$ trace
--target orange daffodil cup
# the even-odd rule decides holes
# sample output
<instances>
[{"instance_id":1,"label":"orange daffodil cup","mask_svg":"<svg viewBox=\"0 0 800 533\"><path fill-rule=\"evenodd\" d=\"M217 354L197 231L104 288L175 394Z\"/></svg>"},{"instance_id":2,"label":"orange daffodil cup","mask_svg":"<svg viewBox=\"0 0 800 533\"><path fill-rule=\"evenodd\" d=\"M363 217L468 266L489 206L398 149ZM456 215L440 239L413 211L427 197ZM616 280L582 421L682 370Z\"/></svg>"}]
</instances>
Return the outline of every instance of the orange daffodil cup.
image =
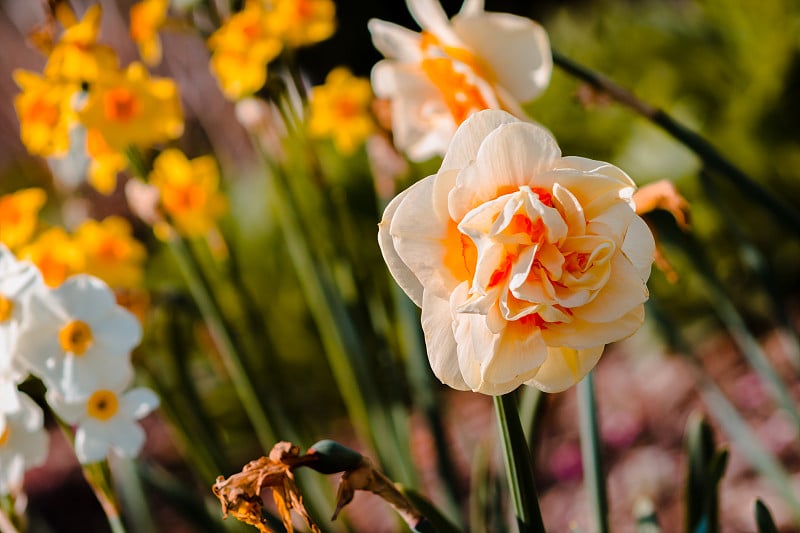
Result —
<instances>
[{"instance_id":1,"label":"orange daffodil cup","mask_svg":"<svg viewBox=\"0 0 800 533\"><path fill-rule=\"evenodd\" d=\"M524 117L520 104L534 99L548 86L552 71L552 58L547 35L544 29L532 20L512 14L485 12L483 0L466 0L458 14L450 21L437 0L407 0L408 8L422 29L421 34L389 22L373 19L368 24L375 47L388 58L379 62L372 71L372 84L376 96L391 100L392 128L395 145L411 159L417 161L444 154L457 127L474 112L485 109L503 109L519 117Z\"/></svg>"},{"instance_id":2,"label":"orange daffodil cup","mask_svg":"<svg viewBox=\"0 0 800 533\"><path fill-rule=\"evenodd\" d=\"M500 396L526 383L548 392L563 391L584 377L598 361L606 344L630 336L644 321L643 303L649 298L646 284L653 259L654 239L648 227L636 213L633 201L634 182L614 165L579 157L563 157L553 136L541 126L521 121L504 111L488 110L472 115L457 130L437 174L425 178L396 197L386 208L379 230L379 244L390 271L409 297L422 308L422 323L431 367L439 379L453 388Z\"/></svg>"}]
</instances>

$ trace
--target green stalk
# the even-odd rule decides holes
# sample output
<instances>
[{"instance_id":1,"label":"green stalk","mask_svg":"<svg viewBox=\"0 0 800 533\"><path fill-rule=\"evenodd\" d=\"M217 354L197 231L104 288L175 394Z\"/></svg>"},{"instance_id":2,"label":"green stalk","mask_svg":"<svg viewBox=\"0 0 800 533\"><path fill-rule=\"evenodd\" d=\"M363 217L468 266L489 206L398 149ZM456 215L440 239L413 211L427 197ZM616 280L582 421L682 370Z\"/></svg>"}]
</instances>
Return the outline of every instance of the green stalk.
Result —
<instances>
[{"instance_id":1,"label":"green stalk","mask_svg":"<svg viewBox=\"0 0 800 533\"><path fill-rule=\"evenodd\" d=\"M264 450L270 450L276 440L275 434L266 414L258 393L252 380L252 374L231 333L232 331L225 319L220 305L214 294L209 281L202 271L187 242L182 237L176 237L169 240L168 244L177 262L192 295L202 314L239 398L252 424L258 440Z\"/></svg>"},{"instance_id":2,"label":"green stalk","mask_svg":"<svg viewBox=\"0 0 800 533\"><path fill-rule=\"evenodd\" d=\"M82 469L85 478L93 490L107 518L112 533L126 533L126 529L121 519L118 499L112 487L110 472L107 461L105 461L83 465Z\"/></svg>"},{"instance_id":3,"label":"green stalk","mask_svg":"<svg viewBox=\"0 0 800 533\"><path fill-rule=\"evenodd\" d=\"M705 139L677 121L667 113L637 98L633 93L601 74L581 65L553 50L553 63L572 76L607 94L615 100L658 126L701 158L705 166L726 176L750 198L765 206L772 215L790 228L800 228L800 212L793 206L771 192L725 158Z\"/></svg>"},{"instance_id":4,"label":"green stalk","mask_svg":"<svg viewBox=\"0 0 800 533\"><path fill-rule=\"evenodd\" d=\"M508 488L513 502L519 533L541 533L545 532L537 497L530 452L519 420L516 402L512 392L504 395L493 397L494 404L500 430Z\"/></svg>"},{"instance_id":5,"label":"green stalk","mask_svg":"<svg viewBox=\"0 0 800 533\"><path fill-rule=\"evenodd\" d=\"M581 439L581 449L584 479L584 484L588 493L591 510L595 520L596 530L600 533L606 533L610 532L608 520L608 503L601 456L602 448L599 433L594 391L593 372L590 372L577 386L579 413L579 423Z\"/></svg>"},{"instance_id":6,"label":"green stalk","mask_svg":"<svg viewBox=\"0 0 800 533\"><path fill-rule=\"evenodd\" d=\"M25 531L23 517L18 515L15 508L15 499L11 494L0 496L0 533L19 533Z\"/></svg>"}]
</instances>

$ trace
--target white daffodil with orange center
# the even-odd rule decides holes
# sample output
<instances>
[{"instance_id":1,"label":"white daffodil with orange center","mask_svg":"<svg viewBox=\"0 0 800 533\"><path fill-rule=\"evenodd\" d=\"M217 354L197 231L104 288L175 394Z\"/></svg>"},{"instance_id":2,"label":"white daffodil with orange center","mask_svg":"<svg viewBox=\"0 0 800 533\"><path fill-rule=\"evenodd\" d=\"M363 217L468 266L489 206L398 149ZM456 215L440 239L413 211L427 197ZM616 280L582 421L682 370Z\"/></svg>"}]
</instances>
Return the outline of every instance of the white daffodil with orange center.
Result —
<instances>
[{"instance_id":1,"label":"white daffodil with orange center","mask_svg":"<svg viewBox=\"0 0 800 533\"><path fill-rule=\"evenodd\" d=\"M373 19L368 23L374 46L388 58L375 65L372 74L373 89L377 97L391 99L392 125L395 144L413 160L419 161L444 153L457 127L471 114L484 109L504 109L520 117L524 116L519 104L533 99L547 87L552 71L552 59L547 35L543 28L529 19L505 13L484 12L483 0L466 0L459 13L450 22L437 0L407 0L408 8L423 30L420 34L388 22Z\"/></svg>"},{"instance_id":2,"label":"white daffodil with orange center","mask_svg":"<svg viewBox=\"0 0 800 533\"><path fill-rule=\"evenodd\" d=\"M46 459L48 447L48 436L44 428L44 418L42 410L33 400L23 393L17 391L14 403L16 407L0 417L5 419L5 423L0 431L0 497L20 490L23 482L25 471L43 463Z\"/></svg>"},{"instance_id":3,"label":"white daffodil with orange center","mask_svg":"<svg viewBox=\"0 0 800 533\"><path fill-rule=\"evenodd\" d=\"M56 391L48 389L47 398L48 403L62 420L76 428L74 445L77 457L82 464L97 462L106 459L111 450L123 457L135 457L140 452L145 440L145 433L137 422L158 407L159 400L155 393L147 388L142 387L125 390L130 379L116 380L104 377L97 382L97 387L84 397L69 401Z\"/></svg>"},{"instance_id":4,"label":"white daffodil with orange center","mask_svg":"<svg viewBox=\"0 0 800 533\"><path fill-rule=\"evenodd\" d=\"M419 182L395 198L386 209L378 235L384 257L396 281L422 310L422 323L432 369L443 382L454 387L498 396L526 383L550 392L564 390L585 376L597 362L606 344L629 336L642 324L648 291L646 285L654 255L654 238L645 223L636 215L632 197L636 186L625 173L610 164L577 157L562 157L555 140L544 128L518 120L504 111L485 110L471 117L458 129L438 173Z\"/></svg>"},{"instance_id":5,"label":"white daffodil with orange center","mask_svg":"<svg viewBox=\"0 0 800 533\"><path fill-rule=\"evenodd\" d=\"M135 316L117 304L112 290L99 279L86 275L78 275L70 278L53 291L33 294L29 299L29 312L24 316L18 340L20 355L31 371L68 400L88 395L102 379L125 379L132 373L129 354L141 339L141 328Z\"/></svg>"}]
</instances>

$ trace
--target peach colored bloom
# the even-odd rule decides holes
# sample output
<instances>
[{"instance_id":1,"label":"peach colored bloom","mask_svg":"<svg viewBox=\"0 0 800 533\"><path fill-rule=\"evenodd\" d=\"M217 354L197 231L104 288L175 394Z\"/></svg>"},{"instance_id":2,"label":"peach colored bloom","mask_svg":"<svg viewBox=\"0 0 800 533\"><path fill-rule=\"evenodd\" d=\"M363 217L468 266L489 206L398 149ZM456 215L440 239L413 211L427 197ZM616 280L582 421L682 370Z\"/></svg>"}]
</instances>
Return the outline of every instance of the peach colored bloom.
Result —
<instances>
[{"instance_id":1,"label":"peach colored bloom","mask_svg":"<svg viewBox=\"0 0 800 533\"><path fill-rule=\"evenodd\" d=\"M375 47L388 58L375 65L372 74L373 88L377 97L391 99L392 122L395 144L413 160L419 161L444 153L457 126L471 114L482 109L504 109L520 117L524 116L519 104L537 97L548 85L552 70L552 59L547 34L541 26L529 19L509 14L484 12L483 0L466 0L459 13L450 22L437 0L407 0L408 8L423 30L420 34L394 24L374 19L368 23Z\"/></svg>"},{"instance_id":2,"label":"peach colored bloom","mask_svg":"<svg viewBox=\"0 0 800 533\"><path fill-rule=\"evenodd\" d=\"M422 180L396 197L387 207L378 233L382 252L393 276L413 301L422 308L422 323L430 361L436 376L451 387L496 395L506 393L525 383L549 392L564 390L583 378L596 364L606 344L631 335L643 323L643 304L649 296L646 284L653 259L654 243L651 232L635 211L632 196L636 186L625 173L610 164L577 157L562 157L555 140L543 127L520 121L504 111L487 110L470 117L457 131L438 173Z\"/></svg>"}]
</instances>

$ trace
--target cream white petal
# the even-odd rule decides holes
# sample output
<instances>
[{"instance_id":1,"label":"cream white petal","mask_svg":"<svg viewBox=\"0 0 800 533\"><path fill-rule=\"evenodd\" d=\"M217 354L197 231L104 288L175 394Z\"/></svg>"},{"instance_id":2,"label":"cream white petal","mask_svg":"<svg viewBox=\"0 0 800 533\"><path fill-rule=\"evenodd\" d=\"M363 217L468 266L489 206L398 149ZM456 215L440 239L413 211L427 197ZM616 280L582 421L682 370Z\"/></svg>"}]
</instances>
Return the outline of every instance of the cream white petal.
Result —
<instances>
[{"instance_id":1,"label":"cream white petal","mask_svg":"<svg viewBox=\"0 0 800 533\"><path fill-rule=\"evenodd\" d=\"M93 335L97 343L103 343L105 349L115 353L128 353L141 342L142 332L141 324L133 314L121 307L114 307L106 315L93 324Z\"/></svg>"},{"instance_id":2,"label":"cream white petal","mask_svg":"<svg viewBox=\"0 0 800 533\"><path fill-rule=\"evenodd\" d=\"M394 198L385 209L382 220L379 225L378 239L380 248L384 259L390 272L398 284L414 303L418 306L422 306L423 287L419 280L403 261L397 253L390 230L392 220L398 207L409 192L408 188Z\"/></svg>"},{"instance_id":3,"label":"cream white petal","mask_svg":"<svg viewBox=\"0 0 800 533\"><path fill-rule=\"evenodd\" d=\"M445 243L448 235L451 222L445 213L443 217L438 215L434 199L437 179L448 179L448 173L440 174L422 180L411 186L394 213L390 227L395 250L405 264L415 275L427 291L432 291L441 298L448 298L454 288L462 281L455 278L448 269L442 268L446 251Z\"/></svg>"},{"instance_id":4,"label":"cream white petal","mask_svg":"<svg viewBox=\"0 0 800 533\"><path fill-rule=\"evenodd\" d=\"M646 285L640 280L638 272L628 259L621 253L616 253L611 260L611 271L608 281L593 300L582 306L571 309L575 317L592 323L610 323L620 318L647 300L649 294Z\"/></svg>"},{"instance_id":5,"label":"cream white petal","mask_svg":"<svg viewBox=\"0 0 800 533\"><path fill-rule=\"evenodd\" d=\"M438 0L406 0L407 5L410 12L422 29L432 32L444 44L452 46L458 46L462 44L451 26L448 17Z\"/></svg>"},{"instance_id":6,"label":"cream white petal","mask_svg":"<svg viewBox=\"0 0 800 533\"><path fill-rule=\"evenodd\" d=\"M108 434L110 445L116 453L122 457L133 458L139 454L145 442L145 432L138 424L121 416L117 416L108 422L110 430Z\"/></svg>"},{"instance_id":7,"label":"cream white petal","mask_svg":"<svg viewBox=\"0 0 800 533\"><path fill-rule=\"evenodd\" d=\"M429 361L433 373L442 383L459 390L470 390L463 378L459 367L456 342L453 331L453 321L450 308L450 302L435 295L429 291L425 291L423 296L422 315L422 324Z\"/></svg>"},{"instance_id":8,"label":"cream white petal","mask_svg":"<svg viewBox=\"0 0 800 533\"><path fill-rule=\"evenodd\" d=\"M371 33L373 45L379 51L386 57L400 60L406 62L417 62L421 61L420 39L420 34L393 23L377 19L372 19L368 21L368 29Z\"/></svg>"},{"instance_id":9,"label":"cream white petal","mask_svg":"<svg viewBox=\"0 0 800 533\"><path fill-rule=\"evenodd\" d=\"M544 128L535 124L522 122L499 126L487 136L479 148L476 160L481 173L485 173L488 179L497 180L506 179L505 185L536 185L535 176L541 172L548 170L561 155L560 149L551 133Z\"/></svg>"},{"instance_id":10,"label":"cream white petal","mask_svg":"<svg viewBox=\"0 0 800 533\"><path fill-rule=\"evenodd\" d=\"M553 167L557 169L572 169L580 171L582 173L606 176L616 181L622 186L636 187L635 182L623 171L617 167L609 163L578 156L565 156Z\"/></svg>"},{"instance_id":11,"label":"cream white petal","mask_svg":"<svg viewBox=\"0 0 800 533\"><path fill-rule=\"evenodd\" d=\"M548 353L547 358L535 376L525 384L536 387L545 392L553 393L565 390L581 380L596 364L602 354L605 346L600 346L579 350L562 347L548 347Z\"/></svg>"},{"instance_id":12,"label":"cream white petal","mask_svg":"<svg viewBox=\"0 0 800 533\"><path fill-rule=\"evenodd\" d=\"M476 159L479 147L488 134L503 124L520 122L520 120L507 112L498 110L484 110L472 115L463 122L454 133L452 140L439 170L462 169Z\"/></svg>"},{"instance_id":13,"label":"cream white petal","mask_svg":"<svg viewBox=\"0 0 800 533\"><path fill-rule=\"evenodd\" d=\"M120 412L132 419L137 420L142 419L160 406L160 399L151 389L144 387L138 387L129 390L122 394L120 400Z\"/></svg>"},{"instance_id":14,"label":"cream white petal","mask_svg":"<svg viewBox=\"0 0 800 533\"><path fill-rule=\"evenodd\" d=\"M628 337L641 327L644 320L644 305L639 305L615 321L606 323L592 323L576 318L568 323L550 325L542 331L542 335L549 346L562 346L577 349L586 349L620 340Z\"/></svg>"},{"instance_id":15,"label":"cream white petal","mask_svg":"<svg viewBox=\"0 0 800 533\"><path fill-rule=\"evenodd\" d=\"M459 15L463 15L466 16L471 15L475 15L484 11L484 7L485 3L484 0L464 0L461 9L460 7Z\"/></svg>"},{"instance_id":16,"label":"cream white petal","mask_svg":"<svg viewBox=\"0 0 800 533\"><path fill-rule=\"evenodd\" d=\"M655 252L655 243L653 235L650 229L641 217L635 215L630 223L622 245L622 251L636 269L642 281L646 282L650 275Z\"/></svg>"},{"instance_id":17,"label":"cream white petal","mask_svg":"<svg viewBox=\"0 0 800 533\"><path fill-rule=\"evenodd\" d=\"M106 423L101 422L91 419L85 419L78 427L76 431L74 445L77 458L81 464L85 464L97 462L104 460L107 456L109 451L109 437L106 427Z\"/></svg>"},{"instance_id":18,"label":"cream white petal","mask_svg":"<svg viewBox=\"0 0 800 533\"><path fill-rule=\"evenodd\" d=\"M519 102L527 102L542 93L549 84L553 69L552 56L546 31L538 24L530 19L506 13L494 13L479 12L457 15L452 22L453 27L459 38L473 50L479 53L485 65L490 66L492 77L497 84L505 89Z\"/></svg>"},{"instance_id":19,"label":"cream white petal","mask_svg":"<svg viewBox=\"0 0 800 533\"><path fill-rule=\"evenodd\" d=\"M632 219L636 216L634 211L628 204L621 201L618 201L604 210L601 214L592 218L588 221L587 232L591 234L607 236L614 239L615 242L621 245L628 230L628 227ZM589 207L585 210L588 214L593 208Z\"/></svg>"},{"instance_id":20,"label":"cream white petal","mask_svg":"<svg viewBox=\"0 0 800 533\"><path fill-rule=\"evenodd\" d=\"M116 306L116 301L113 293L106 283L95 277L81 274L69 278L53 291L53 295L73 318L89 323L104 315L111 309Z\"/></svg>"},{"instance_id":21,"label":"cream white petal","mask_svg":"<svg viewBox=\"0 0 800 533\"><path fill-rule=\"evenodd\" d=\"M63 395L59 391L54 388L48 388L45 396L47 403L59 417L65 422L71 425L76 424L79 420L85 416L86 406L82 401L67 401Z\"/></svg>"},{"instance_id":22,"label":"cream white petal","mask_svg":"<svg viewBox=\"0 0 800 533\"><path fill-rule=\"evenodd\" d=\"M517 382L517 386L533 376L544 361L547 355L547 347L539 331L531 328L528 332L519 327L508 327L494 336L492 355L482 366L482 375L483 381L493 383L508 383Z\"/></svg>"},{"instance_id":23,"label":"cream white petal","mask_svg":"<svg viewBox=\"0 0 800 533\"><path fill-rule=\"evenodd\" d=\"M454 133L456 126L449 110L436 86L428 79L417 65L383 60L373 67L371 78L374 92L379 97L391 99L392 123L394 142L399 149L405 151L410 160L423 161L435 155L444 154Z\"/></svg>"}]
</instances>

